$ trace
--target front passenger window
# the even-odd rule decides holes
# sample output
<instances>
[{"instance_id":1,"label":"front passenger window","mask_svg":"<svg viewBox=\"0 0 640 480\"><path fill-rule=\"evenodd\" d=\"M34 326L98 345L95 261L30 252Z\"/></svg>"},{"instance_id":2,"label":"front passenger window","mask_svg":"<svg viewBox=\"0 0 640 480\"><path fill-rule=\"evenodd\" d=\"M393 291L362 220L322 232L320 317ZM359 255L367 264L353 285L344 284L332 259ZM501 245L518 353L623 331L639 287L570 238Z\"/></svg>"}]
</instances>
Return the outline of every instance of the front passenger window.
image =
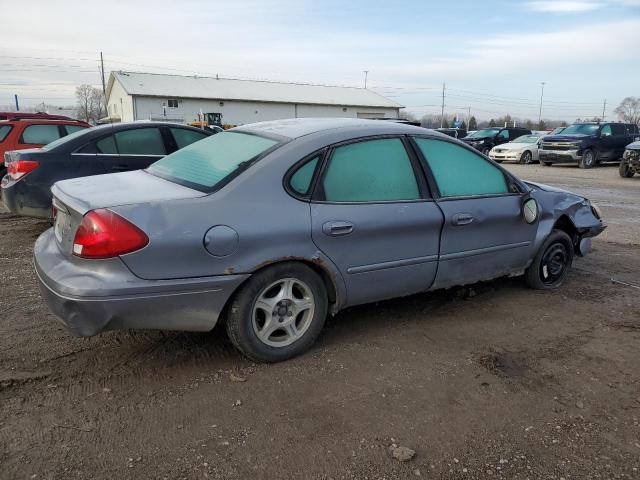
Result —
<instances>
[{"instance_id":1,"label":"front passenger window","mask_svg":"<svg viewBox=\"0 0 640 480\"><path fill-rule=\"evenodd\" d=\"M504 194L509 193L507 182L505 176L501 170L477 154L459 145L449 142L431 139L416 138L415 141L425 157L438 186L442 197L474 196Z\"/></svg>"},{"instance_id":2,"label":"front passenger window","mask_svg":"<svg viewBox=\"0 0 640 480\"><path fill-rule=\"evenodd\" d=\"M499 138L503 140L508 141L509 139L509 131L507 130L501 130L499 134Z\"/></svg>"},{"instance_id":3,"label":"front passenger window","mask_svg":"<svg viewBox=\"0 0 640 480\"><path fill-rule=\"evenodd\" d=\"M611 136L612 134L612 130L610 125L606 125L602 127L601 132L601 136Z\"/></svg>"},{"instance_id":4,"label":"front passenger window","mask_svg":"<svg viewBox=\"0 0 640 480\"><path fill-rule=\"evenodd\" d=\"M334 151L328 165L322 185L326 201L335 202L356 202L399 201L419 199L420 195L417 182L410 159L401 140L395 138L363 141L337 147Z\"/></svg>"}]
</instances>

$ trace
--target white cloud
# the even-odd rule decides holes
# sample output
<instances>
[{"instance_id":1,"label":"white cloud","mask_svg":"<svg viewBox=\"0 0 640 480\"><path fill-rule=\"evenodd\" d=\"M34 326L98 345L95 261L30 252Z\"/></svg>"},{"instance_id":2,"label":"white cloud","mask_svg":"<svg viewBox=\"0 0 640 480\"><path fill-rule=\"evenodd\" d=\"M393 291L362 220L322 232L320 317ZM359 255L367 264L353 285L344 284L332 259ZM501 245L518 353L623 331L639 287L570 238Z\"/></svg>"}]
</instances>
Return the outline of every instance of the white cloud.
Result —
<instances>
[{"instance_id":1,"label":"white cloud","mask_svg":"<svg viewBox=\"0 0 640 480\"><path fill-rule=\"evenodd\" d=\"M599 1L585 0L539 0L525 3L527 8L534 11L556 13L577 13L595 10L605 6L605 3Z\"/></svg>"}]
</instances>

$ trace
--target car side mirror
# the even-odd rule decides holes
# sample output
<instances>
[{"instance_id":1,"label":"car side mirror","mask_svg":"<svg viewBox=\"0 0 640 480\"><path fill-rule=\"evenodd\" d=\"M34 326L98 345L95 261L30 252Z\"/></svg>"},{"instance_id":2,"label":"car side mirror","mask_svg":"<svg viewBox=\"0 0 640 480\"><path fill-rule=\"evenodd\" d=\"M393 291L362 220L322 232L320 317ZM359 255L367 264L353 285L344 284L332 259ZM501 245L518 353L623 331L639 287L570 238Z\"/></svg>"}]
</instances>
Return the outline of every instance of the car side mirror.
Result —
<instances>
[{"instance_id":1,"label":"car side mirror","mask_svg":"<svg viewBox=\"0 0 640 480\"><path fill-rule=\"evenodd\" d=\"M530 197L523 201L522 209L522 213L523 217L526 223L531 224L535 223L537 221L539 214L539 209L537 201Z\"/></svg>"}]
</instances>

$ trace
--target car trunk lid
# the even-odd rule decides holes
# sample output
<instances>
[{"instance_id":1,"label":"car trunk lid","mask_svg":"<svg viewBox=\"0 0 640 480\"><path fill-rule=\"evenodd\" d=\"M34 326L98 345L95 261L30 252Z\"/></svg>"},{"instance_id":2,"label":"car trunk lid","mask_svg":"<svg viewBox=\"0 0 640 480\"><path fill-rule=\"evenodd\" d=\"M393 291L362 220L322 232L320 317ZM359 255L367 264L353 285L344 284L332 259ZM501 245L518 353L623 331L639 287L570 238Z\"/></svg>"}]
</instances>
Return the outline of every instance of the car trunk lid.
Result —
<instances>
[{"instance_id":1,"label":"car trunk lid","mask_svg":"<svg viewBox=\"0 0 640 480\"><path fill-rule=\"evenodd\" d=\"M111 208L124 205L152 203L183 199L200 197L206 194L152 175L142 170L94 176L66 180L55 183L52 188L54 213L54 230L57 241L63 251L69 254L73 252L73 241L77 230L85 214L90 211L102 208Z\"/></svg>"}]
</instances>

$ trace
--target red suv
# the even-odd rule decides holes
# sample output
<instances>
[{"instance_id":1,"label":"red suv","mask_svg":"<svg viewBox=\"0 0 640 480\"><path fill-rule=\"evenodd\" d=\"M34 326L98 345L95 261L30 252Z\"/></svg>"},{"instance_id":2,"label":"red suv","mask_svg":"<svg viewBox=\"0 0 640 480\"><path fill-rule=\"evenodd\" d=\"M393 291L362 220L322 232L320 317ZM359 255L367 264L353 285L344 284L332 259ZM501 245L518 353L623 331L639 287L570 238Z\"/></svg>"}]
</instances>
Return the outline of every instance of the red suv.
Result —
<instances>
[{"instance_id":1,"label":"red suv","mask_svg":"<svg viewBox=\"0 0 640 480\"><path fill-rule=\"evenodd\" d=\"M57 120L46 118L32 118L28 119L22 118L0 121L0 179L5 173L6 169L4 165L4 152L12 150L20 150L32 148L38 148L53 141L77 131L92 127L87 123L75 120Z\"/></svg>"}]
</instances>

